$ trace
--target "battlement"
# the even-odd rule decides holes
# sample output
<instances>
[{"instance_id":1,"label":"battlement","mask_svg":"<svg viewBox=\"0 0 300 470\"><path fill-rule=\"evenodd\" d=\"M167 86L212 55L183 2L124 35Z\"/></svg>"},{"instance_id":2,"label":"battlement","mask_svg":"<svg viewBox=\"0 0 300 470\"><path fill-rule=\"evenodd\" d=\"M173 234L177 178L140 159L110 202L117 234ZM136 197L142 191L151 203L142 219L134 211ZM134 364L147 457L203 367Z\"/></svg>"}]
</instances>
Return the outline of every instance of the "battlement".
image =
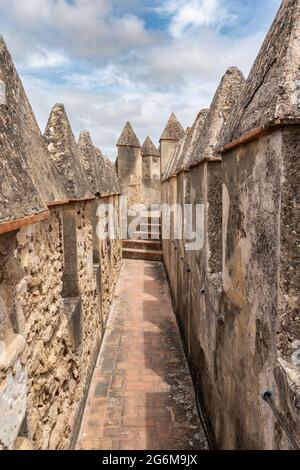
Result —
<instances>
[{"instance_id":1,"label":"battlement","mask_svg":"<svg viewBox=\"0 0 300 470\"><path fill-rule=\"evenodd\" d=\"M147 206L136 232L145 234L145 240L126 240L124 246L127 256L163 261L181 334L210 443L219 449L290 449L295 439L300 443L299 316L300 278L299 247L300 189L300 0L284 0L247 78L235 67L228 68L221 80L209 109L201 109L186 131L172 112L161 135L158 149L149 136L142 145L130 122L126 124L117 143L116 166L96 147L88 130L83 130L76 141L65 106L59 103L52 108L43 136L4 40L0 37L0 417L0 449L14 449L20 446L39 449L65 449L74 447L89 383L104 335L122 262L122 217L130 222L140 210L131 206ZM143 318L145 303L152 323L153 286L138 305L135 318ZM152 337L153 326L160 331L159 305L154 305L155 317L147 346L157 347ZM142 390L150 390L150 403L161 403L161 396L155 397L146 379ZM271 395L278 413L274 415L262 397ZM168 411L174 429L184 429L182 423ZM153 220L147 209L153 204L161 205ZM122 196L126 196L129 209L125 214L120 211ZM100 388L108 396L108 384L100 382ZM285 419L287 425L279 427L278 415ZM171 354L167 365L172 372L174 364ZM124 385L126 380L121 371L117 378ZM112 375L111 359L108 355L107 367ZM146 265L145 284L150 283ZM156 234L156 241L150 240L151 231ZM139 382L136 386L138 399L141 388ZM111 403L118 403L117 392ZM116 342L122 343L118 332Z\"/></svg>"}]
</instances>

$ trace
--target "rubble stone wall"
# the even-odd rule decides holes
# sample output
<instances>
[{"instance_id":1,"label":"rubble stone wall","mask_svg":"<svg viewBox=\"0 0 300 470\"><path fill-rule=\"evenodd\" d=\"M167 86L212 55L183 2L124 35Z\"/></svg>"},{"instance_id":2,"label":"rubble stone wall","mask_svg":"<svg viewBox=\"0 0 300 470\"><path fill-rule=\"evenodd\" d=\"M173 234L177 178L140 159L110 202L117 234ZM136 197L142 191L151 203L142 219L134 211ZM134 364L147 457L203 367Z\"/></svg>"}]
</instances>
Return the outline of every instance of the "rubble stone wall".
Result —
<instances>
[{"instance_id":1,"label":"rubble stone wall","mask_svg":"<svg viewBox=\"0 0 300 470\"><path fill-rule=\"evenodd\" d=\"M72 203L52 209L49 220L23 228L18 231L0 236L0 404L1 414L0 449L13 449L18 436L26 437L36 449L67 449L72 444L79 422L87 388L103 335L115 285L121 264L121 241L117 238L108 250L106 242L99 241L99 265L93 259L93 223L90 218L91 204L95 210L94 201ZM66 211L75 217L78 288L78 297L69 297L63 293L65 263L64 258L64 215ZM118 208L118 196L111 196L108 200ZM66 243L74 243L72 237L67 239ZM97 204L105 203L100 199Z\"/></svg>"}]
</instances>

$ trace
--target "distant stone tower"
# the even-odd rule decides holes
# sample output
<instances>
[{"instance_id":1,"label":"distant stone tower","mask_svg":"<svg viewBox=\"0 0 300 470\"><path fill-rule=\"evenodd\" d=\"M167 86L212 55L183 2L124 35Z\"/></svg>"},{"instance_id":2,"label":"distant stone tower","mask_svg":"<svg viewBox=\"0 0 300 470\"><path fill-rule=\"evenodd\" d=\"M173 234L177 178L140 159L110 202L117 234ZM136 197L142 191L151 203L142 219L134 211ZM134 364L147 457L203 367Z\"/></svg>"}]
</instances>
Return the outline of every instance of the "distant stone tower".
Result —
<instances>
[{"instance_id":1,"label":"distant stone tower","mask_svg":"<svg viewBox=\"0 0 300 470\"><path fill-rule=\"evenodd\" d=\"M127 196L128 200L128 207L142 202L142 167L141 146L139 141L129 122L127 122L117 144L118 152L118 158L117 163L118 175L121 187L122 196Z\"/></svg>"},{"instance_id":2,"label":"distant stone tower","mask_svg":"<svg viewBox=\"0 0 300 470\"><path fill-rule=\"evenodd\" d=\"M143 195L143 202L149 209L152 204L161 204L161 175L160 154L159 152L149 137L147 137L142 147L142 153Z\"/></svg>"},{"instance_id":3,"label":"distant stone tower","mask_svg":"<svg viewBox=\"0 0 300 470\"><path fill-rule=\"evenodd\" d=\"M185 131L180 123L173 112L170 117L163 133L160 139L161 161L161 175L163 175L166 169L167 165L175 147L180 139L184 136Z\"/></svg>"}]
</instances>

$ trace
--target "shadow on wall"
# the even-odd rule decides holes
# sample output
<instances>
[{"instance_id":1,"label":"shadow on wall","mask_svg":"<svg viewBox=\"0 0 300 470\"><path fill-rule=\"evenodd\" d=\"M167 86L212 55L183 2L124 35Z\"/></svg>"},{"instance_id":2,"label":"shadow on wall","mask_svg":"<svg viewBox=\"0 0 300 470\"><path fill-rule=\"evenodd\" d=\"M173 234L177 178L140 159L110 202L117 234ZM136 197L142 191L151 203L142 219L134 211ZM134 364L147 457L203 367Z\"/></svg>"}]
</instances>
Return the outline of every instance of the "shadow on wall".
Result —
<instances>
[{"instance_id":1,"label":"shadow on wall","mask_svg":"<svg viewBox=\"0 0 300 470\"><path fill-rule=\"evenodd\" d=\"M203 436L196 410L195 399L189 371L187 367L175 318L170 308L170 299L163 266L157 263L145 263L145 273L144 294L150 299L143 301L144 340L144 366L149 375L149 381L154 378L156 393L145 393L145 419L148 426L148 448L152 450L154 436L151 427L156 427L156 448L162 450L198 450L203 449ZM147 372L144 379L147 380Z\"/></svg>"}]
</instances>

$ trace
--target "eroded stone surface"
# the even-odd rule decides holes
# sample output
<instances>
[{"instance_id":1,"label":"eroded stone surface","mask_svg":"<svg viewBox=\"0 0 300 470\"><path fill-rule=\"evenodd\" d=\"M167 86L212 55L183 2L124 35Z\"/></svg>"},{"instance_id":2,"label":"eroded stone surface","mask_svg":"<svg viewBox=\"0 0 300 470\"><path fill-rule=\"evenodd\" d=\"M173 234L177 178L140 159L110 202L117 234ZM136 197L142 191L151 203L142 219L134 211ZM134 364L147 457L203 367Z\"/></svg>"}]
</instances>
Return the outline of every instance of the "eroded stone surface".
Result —
<instances>
[{"instance_id":1,"label":"eroded stone surface","mask_svg":"<svg viewBox=\"0 0 300 470\"><path fill-rule=\"evenodd\" d=\"M277 15L252 68L240 100L236 104L220 140L220 146L224 145L241 136L246 132L265 125L276 119L292 119L300 116L300 70L299 66L300 58L300 0L289 0L283 2Z\"/></svg>"},{"instance_id":2,"label":"eroded stone surface","mask_svg":"<svg viewBox=\"0 0 300 470\"><path fill-rule=\"evenodd\" d=\"M26 392L27 374L26 367L18 359L14 365L14 369L10 368L4 381L0 383L0 449L12 449L16 437L25 415L27 402Z\"/></svg>"},{"instance_id":3,"label":"eroded stone surface","mask_svg":"<svg viewBox=\"0 0 300 470\"><path fill-rule=\"evenodd\" d=\"M162 134L160 140L179 140L183 137L184 133L184 130L174 113L172 113Z\"/></svg>"},{"instance_id":4,"label":"eroded stone surface","mask_svg":"<svg viewBox=\"0 0 300 470\"><path fill-rule=\"evenodd\" d=\"M66 198L82 198L86 196L93 196L92 188L89 188L87 177L81 165L80 160L79 151L63 104L56 104L52 110L45 131L44 137L52 163L60 176L63 186L64 194Z\"/></svg>"},{"instance_id":5,"label":"eroded stone surface","mask_svg":"<svg viewBox=\"0 0 300 470\"><path fill-rule=\"evenodd\" d=\"M245 79L240 70L235 67L230 67L223 77L215 95L209 110L207 114L196 145L190 157L190 163L193 164L201 161L206 158L211 158L215 157L215 153L216 147L219 141L221 131L231 113L232 109L236 102L238 102L245 85Z\"/></svg>"}]
</instances>

